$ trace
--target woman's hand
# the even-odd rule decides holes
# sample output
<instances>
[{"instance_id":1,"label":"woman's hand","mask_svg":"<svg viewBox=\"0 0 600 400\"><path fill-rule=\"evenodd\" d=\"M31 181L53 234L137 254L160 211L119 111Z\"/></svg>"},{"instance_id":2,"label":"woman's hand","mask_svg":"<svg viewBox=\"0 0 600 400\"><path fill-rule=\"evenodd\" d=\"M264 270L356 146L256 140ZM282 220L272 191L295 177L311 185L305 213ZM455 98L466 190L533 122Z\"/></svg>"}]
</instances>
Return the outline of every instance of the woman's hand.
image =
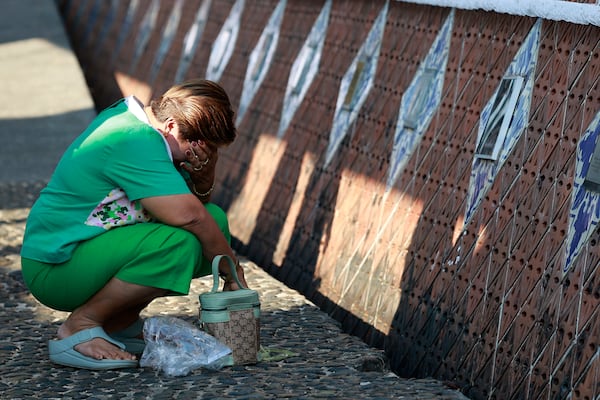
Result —
<instances>
[{"instance_id":1,"label":"woman's hand","mask_svg":"<svg viewBox=\"0 0 600 400\"><path fill-rule=\"evenodd\" d=\"M210 146L205 142L201 141L192 141L190 144L190 149L185 152L186 156L186 162L180 163L181 167L187 171L193 179L199 180L200 179L207 176L213 176L218 158L218 151L216 147Z\"/></svg>"},{"instance_id":2,"label":"woman's hand","mask_svg":"<svg viewBox=\"0 0 600 400\"><path fill-rule=\"evenodd\" d=\"M240 289L240 288L235 281L232 276L226 276L223 291L232 291ZM244 288L248 288L248 285L245 279L243 267L239 264L239 259L236 264L236 271L238 279Z\"/></svg>"},{"instance_id":3,"label":"woman's hand","mask_svg":"<svg viewBox=\"0 0 600 400\"><path fill-rule=\"evenodd\" d=\"M192 141L190 145L190 149L185 152L186 157L186 161L180 164L181 168L185 170L189 173L193 192L205 203L209 201L213 186L215 175L215 170L218 157L218 152L217 148L209 145L205 142L201 141Z\"/></svg>"}]
</instances>

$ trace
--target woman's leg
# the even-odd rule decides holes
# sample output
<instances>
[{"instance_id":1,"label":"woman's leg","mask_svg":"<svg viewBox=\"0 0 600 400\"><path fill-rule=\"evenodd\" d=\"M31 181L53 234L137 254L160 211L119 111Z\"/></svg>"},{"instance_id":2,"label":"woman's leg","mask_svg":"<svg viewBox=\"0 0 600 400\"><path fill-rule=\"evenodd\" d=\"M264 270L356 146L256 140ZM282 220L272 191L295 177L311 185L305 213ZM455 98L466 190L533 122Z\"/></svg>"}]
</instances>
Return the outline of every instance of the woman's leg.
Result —
<instances>
[{"instance_id":1,"label":"woman's leg","mask_svg":"<svg viewBox=\"0 0 600 400\"><path fill-rule=\"evenodd\" d=\"M131 284L113 277L103 288L84 304L73 311L58 330L58 339L64 339L82 330L98 326L105 326L107 321L112 320L119 321L120 310L134 308L149 304L154 299L166 295L168 290ZM111 359L120 360L135 359L135 357L101 338L96 338L75 346L75 349L84 355L97 359Z\"/></svg>"},{"instance_id":2,"label":"woman's leg","mask_svg":"<svg viewBox=\"0 0 600 400\"><path fill-rule=\"evenodd\" d=\"M115 229L80 244L75 251L71 260L63 264L51 265L23 259L23 276L33 295L41 302L51 308L73 312L59 329L58 336L62 339L84 329L99 326L109 333L120 330L130 325L139 318L139 312L155 298L169 294L187 294L192 277L198 264L201 252L199 243L193 235L181 229L159 224L139 224ZM83 354L95 358L127 359L131 356L102 339L95 339L75 347Z\"/></svg>"},{"instance_id":3,"label":"woman's leg","mask_svg":"<svg viewBox=\"0 0 600 400\"><path fill-rule=\"evenodd\" d=\"M215 221L226 239L228 244L231 244L231 236L229 228L228 219L226 213L218 206L213 203L204 204L206 209ZM213 274L212 273L212 261L205 258L201 251L199 259L199 262L196 267L194 273L193 278L196 278Z\"/></svg>"},{"instance_id":4,"label":"woman's leg","mask_svg":"<svg viewBox=\"0 0 600 400\"><path fill-rule=\"evenodd\" d=\"M63 311L72 311L84 304L114 277L122 281L144 286L166 289L173 294L187 294L194 271L199 262L201 248L196 238L184 230L160 224L146 223L112 229L105 233L79 244L70 260L61 264L46 264L22 258L22 270L25 281L34 296L42 303L51 308Z\"/></svg>"}]
</instances>

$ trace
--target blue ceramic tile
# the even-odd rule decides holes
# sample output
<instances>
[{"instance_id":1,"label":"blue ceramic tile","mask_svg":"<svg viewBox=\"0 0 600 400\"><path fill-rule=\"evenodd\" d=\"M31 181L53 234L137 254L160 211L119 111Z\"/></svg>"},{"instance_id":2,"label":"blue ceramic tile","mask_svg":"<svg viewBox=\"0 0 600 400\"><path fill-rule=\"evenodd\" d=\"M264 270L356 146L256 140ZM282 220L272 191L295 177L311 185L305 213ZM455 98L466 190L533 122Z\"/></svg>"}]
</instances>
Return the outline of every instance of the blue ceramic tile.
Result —
<instances>
[{"instance_id":1,"label":"blue ceramic tile","mask_svg":"<svg viewBox=\"0 0 600 400\"><path fill-rule=\"evenodd\" d=\"M240 124L244 116L247 109L263 81L268 71L276 49L279 37L279 33L283 17L286 4L286 0L281 0L272 14L256 46L250 55L249 63L246 72L243 89L237 114L236 124Z\"/></svg>"},{"instance_id":2,"label":"blue ceramic tile","mask_svg":"<svg viewBox=\"0 0 600 400\"><path fill-rule=\"evenodd\" d=\"M576 154L577 158L572 196L572 203L570 208L565 263L563 267L563 272L567 272L596 228L600 219L600 192L588 189L584 186L584 182L589 169L591 160L598 142L598 137L600 133L600 113L599 111L579 142Z\"/></svg>"},{"instance_id":3,"label":"blue ceramic tile","mask_svg":"<svg viewBox=\"0 0 600 400\"><path fill-rule=\"evenodd\" d=\"M103 22L101 31L100 31L96 40L96 52L103 47L104 40L105 40L115 20L119 3L119 0L111 0L111 4L107 16Z\"/></svg>"},{"instance_id":4,"label":"blue ceramic tile","mask_svg":"<svg viewBox=\"0 0 600 400\"><path fill-rule=\"evenodd\" d=\"M514 112L496 160L474 157L468 191L464 227L468 224L481 201L492 186L498 172L502 167L512 151L515 144L524 130L528 122L532 91L540 37L541 19L538 19L515 56L505 73L504 78L519 76L523 78L524 84L517 99ZM499 90L500 85L482 111L480 119L478 135L478 143L480 141L489 118L494 112L494 100Z\"/></svg>"},{"instance_id":5,"label":"blue ceramic tile","mask_svg":"<svg viewBox=\"0 0 600 400\"><path fill-rule=\"evenodd\" d=\"M160 0L152 0L143 18L138 35L137 36L134 47L134 52L129 72L132 76L142 55L146 50L147 45L151 35L155 27L160 7Z\"/></svg>"},{"instance_id":6,"label":"blue ceramic tile","mask_svg":"<svg viewBox=\"0 0 600 400\"><path fill-rule=\"evenodd\" d=\"M197 12L193 23L186 35L184 39L182 51L176 74L174 79L176 83L180 82L184 80L201 38L208 18L208 14L212 0L204 0Z\"/></svg>"},{"instance_id":7,"label":"blue ceramic tile","mask_svg":"<svg viewBox=\"0 0 600 400\"><path fill-rule=\"evenodd\" d=\"M215 41L212 46L206 73L206 78L213 81L218 82L228 63L233 53L239 32L241 17L244 7L244 0L237 0L233 6L228 17Z\"/></svg>"},{"instance_id":8,"label":"blue ceramic tile","mask_svg":"<svg viewBox=\"0 0 600 400\"><path fill-rule=\"evenodd\" d=\"M375 21L371 30L352 63L342 79L338 96L328 147L326 152L325 167L329 164L347 133L350 127L355 121L361 108L369 94L373 84L388 10L387 2Z\"/></svg>"},{"instance_id":9,"label":"blue ceramic tile","mask_svg":"<svg viewBox=\"0 0 600 400\"><path fill-rule=\"evenodd\" d=\"M111 60L111 64L115 62L120 51L127 38L132 27L133 21L139 5L139 0L131 0L128 7L126 15L121 27L113 53Z\"/></svg>"},{"instance_id":10,"label":"blue ceramic tile","mask_svg":"<svg viewBox=\"0 0 600 400\"><path fill-rule=\"evenodd\" d=\"M298 107L302 102L306 93L318 71L324 42L328 25L332 0L327 0L322 9L292 66L286 90L277 137L282 138L290 123Z\"/></svg>"},{"instance_id":11,"label":"blue ceramic tile","mask_svg":"<svg viewBox=\"0 0 600 400\"><path fill-rule=\"evenodd\" d=\"M454 10L452 10L433 43L426 57L421 64L402 98L396 127L387 183L387 191L392 187L420 142L430 123L432 117L440 104L449 49L454 17Z\"/></svg>"},{"instance_id":12,"label":"blue ceramic tile","mask_svg":"<svg viewBox=\"0 0 600 400\"><path fill-rule=\"evenodd\" d=\"M162 33L161 41L152 64L150 74L150 83L153 83L170 48L179 25L179 22L181 18L183 4L183 0L176 0L175 4L172 9L169 17Z\"/></svg>"}]
</instances>

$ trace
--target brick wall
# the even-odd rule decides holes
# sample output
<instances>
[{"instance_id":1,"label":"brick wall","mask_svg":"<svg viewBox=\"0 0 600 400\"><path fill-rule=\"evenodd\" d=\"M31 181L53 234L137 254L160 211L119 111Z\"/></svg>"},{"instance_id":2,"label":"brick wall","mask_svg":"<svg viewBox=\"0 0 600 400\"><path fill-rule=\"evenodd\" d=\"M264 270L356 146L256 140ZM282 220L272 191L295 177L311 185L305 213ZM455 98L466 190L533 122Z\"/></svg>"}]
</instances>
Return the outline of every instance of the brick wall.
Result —
<instances>
[{"instance_id":1,"label":"brick wall","mask_svg":"<svg viewBox=\"0 0 600 400\"><path fill-rule=\"evenodd\" d=\"M536 23L536 18L390 2L373 84L365 102L329 164L324 163L341 82L385 3L381 1L333 1L319 71L281 139L276 137L291 67L325 1L287 1L278 43L267 74L239 125L239 139L221 154L215 201L228 210L236 250L254 260L277 278L306 295L343 325L344 329L387 351L394 370L405 377L431 376L454 382L473 399L599 398L600 364L597 347L600 328L599 234L594 230L567 272L563 273L567 238L579 140L599 111L600 28L543 19L527 124L470 220L463 225L481 114L513 58ZM186 37L202 2L181 2L182 12L171 44L158 70L152 74L168 20L178 1L160 1L155 24L142 48L146 15L154 2L140 2L128 25L126 15L135 1L105 2L71 0L57 2L99 110L124 95L135 94L145 102L173 84ZM386 184L401 99L451 11L454 19L440 103L414 152L390 189ZM234 51L220 81L238 107L250 56L279 1L245 1ZM186 77L204 77L213 45L235 1L211 1L208 16Z\"/></svg>"}]
</instances>

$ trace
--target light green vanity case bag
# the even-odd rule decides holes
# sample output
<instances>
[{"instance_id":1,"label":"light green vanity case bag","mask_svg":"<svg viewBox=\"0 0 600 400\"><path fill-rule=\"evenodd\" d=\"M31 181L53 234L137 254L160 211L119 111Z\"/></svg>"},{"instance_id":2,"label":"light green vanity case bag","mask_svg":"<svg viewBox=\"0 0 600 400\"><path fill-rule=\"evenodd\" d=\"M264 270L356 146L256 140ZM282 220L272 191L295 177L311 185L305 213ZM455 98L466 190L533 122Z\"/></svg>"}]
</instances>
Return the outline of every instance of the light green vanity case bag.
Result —
<instances>
[{"instance_id":1,"label":"light green vanity case bag","mask_svg":"<svg viewBox=\"0 0 600 400\"><path fill-rule=\"evenodd\" d=\"M212 264L213 286L211 291L199 295L200 309L200 325L202 329L232 349L232 359L225 364L236 365L253 364L257 362L257 358L260 347L260 304L258 292L242 286L237 275L235 265L230 257L225 255L219 255L214 258ZM221 258L226 258L230 266L235 281L241 289L233 291L219 291L219 272L218 268Z\"/></svg>"}]
</instances>

